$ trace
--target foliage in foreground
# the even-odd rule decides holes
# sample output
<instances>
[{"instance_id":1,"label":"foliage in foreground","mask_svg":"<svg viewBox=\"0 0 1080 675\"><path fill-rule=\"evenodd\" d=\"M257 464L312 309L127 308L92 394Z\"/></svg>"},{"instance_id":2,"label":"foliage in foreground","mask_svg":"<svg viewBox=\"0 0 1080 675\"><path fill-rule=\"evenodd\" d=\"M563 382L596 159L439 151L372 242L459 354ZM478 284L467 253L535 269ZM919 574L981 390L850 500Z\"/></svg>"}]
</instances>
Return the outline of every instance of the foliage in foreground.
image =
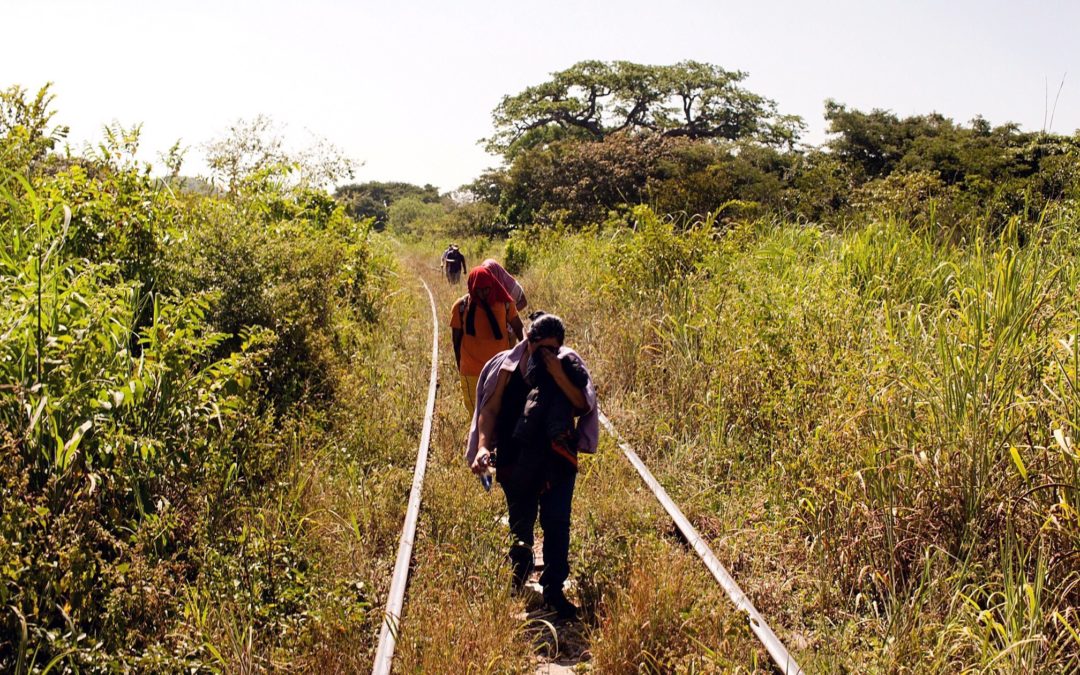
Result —
<instances>
[{"instance_id":1,"label":"foliage in foreground","mask_svg":"<svg viewBox=\"0 0 1080 675\"><path fill-rule=\"evenodd\" d=\"M326 637L371 633L368 613L382 576L378 545L372 544L371 566L342 572L333 537L315 537L307 506L318 499L364 530L330 480L318 481L318 496L305 481L333 466L354 472L368 465L372 441L393 447L394 417L385 415L380 433L368 433L364 415L335 413L371 407L372 380L381 376L363 356L381 352L371 337L386 305L382 290L389 264L368 241L367 227L346 217L326 193L282 180L284 166L236 176L230 192L207 196L174 191L132 160L138 130L108 130L99 156L75 158L50 155L46 105L32 119L13 118L0 144L0 382L0 670L17 672L142 670L160 672L224 667L245 668L315 657Z\"/></svg>"}]
</instances>

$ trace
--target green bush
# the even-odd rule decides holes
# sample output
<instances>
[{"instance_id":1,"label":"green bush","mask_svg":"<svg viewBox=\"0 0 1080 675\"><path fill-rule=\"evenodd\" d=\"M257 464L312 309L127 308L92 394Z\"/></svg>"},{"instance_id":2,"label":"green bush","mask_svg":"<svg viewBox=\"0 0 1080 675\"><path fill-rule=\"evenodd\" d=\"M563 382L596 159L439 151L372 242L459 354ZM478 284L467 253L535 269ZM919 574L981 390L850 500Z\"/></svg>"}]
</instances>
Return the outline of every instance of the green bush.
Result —
<instances>
[{"instance_id":1,"label":"green bush","mask_svg":"<svg viewBox=\"0 0 1080 675\"><path fill-rule=\"evenodd\" d=\"M326 582L304 574L311 564L290 513L282 513L283 526L252 528L262 505L280 498L288 439L316 439L343 387L354 354L381 313L381 267L367 241L368 225L355 223L325 192L285 186L271 174L244 177L232 195L175 193L138 168L92 157L0 174L0 366L5 384L0 393L0 670L42 671L49 663L73 671L165 671L207 668L220 661L199 618L188 613L204 592L222 608L241 605L251 611L251 630L278 636L305 629L313 600Z\"/></svg>"},{"instance_id":2,"label":"green bush","mask_svg":"<svg viewBox=\"0 0 1080 675\"><path fill-rule=\"evenodd\" d=\"M667 287L677 283L694 274L712 242L704 228L679 233L671 222L664 222L648 207L640 206L631 209L627 216L633 229L619 238L608 255L607 263L611 271L610 282L629 297L634 297L646 292Z\"/></svg>"},{"instance_id":3,"label":"green bush","mask_svg":"<svg viewBox=\"0 0 1080 675\"><path fill-rule=\"evenodd\" d=\"M516 275L524 272L529 262L529 245L526 239L520 233L516 233L509 238L506 244L504 265L507 271Z\"/></svg>"},{"instance_id":4,"label":"green bush","mask_svg":"<svg viewBox=\"0 0 1080 675\"><path fill-rule=\"evenodd\" d=\"M6 608L0 645L0 667L17 668L64 655L69 668L111 669L144 649L168 623L169 604L192 571L188 548L197 544L198 530L192 521L224 483L249 477L250 466L240 461L230 440L249 420L250 387L258 373L262 335L251 332L237 351L218 359L212 355L225 338L204 321L212 296L197 293L186 298L141 295L138 283L118 277L118 265L70 257L70 211L50 203L27 182L9 178L3 185L9 216L0 222L4 244L0 278L7 298L0 309L4 379L9 384L0 394L0 420L6 445L3 463L0 569L5 571L0 600ZM144 306L149 306L149 322L139 325Z\"/></svg>"},{"instance_id":5,"label":"green bush","mask_svg":"<svg viewBox=\"0 0 1080 675\"><path fill-rule=\"evenodd\" d=\"M415 197L406 197L394 202L388 209L388 229L395 234L404 235L415 235L434 232L441 230L446 216L445 208L441 204L424 202Z\"/></svg>"}]
</instances>

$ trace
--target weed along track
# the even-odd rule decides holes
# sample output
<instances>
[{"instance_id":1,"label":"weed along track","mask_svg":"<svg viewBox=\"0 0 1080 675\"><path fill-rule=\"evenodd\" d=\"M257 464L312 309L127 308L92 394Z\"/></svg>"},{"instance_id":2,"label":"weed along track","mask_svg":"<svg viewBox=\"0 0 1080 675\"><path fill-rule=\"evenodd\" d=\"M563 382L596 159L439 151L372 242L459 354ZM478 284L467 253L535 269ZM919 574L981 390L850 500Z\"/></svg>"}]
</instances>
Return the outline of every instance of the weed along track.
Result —
<instances>
[{"instance_id":1,"label":"weed along track","mask_svg":"<svg viewBox=\"0 0 1080 675\"><path fill-rule=\"evenodd\" d=\"M697 531L655 478L631 446L624 441L607 416L601 413L601 424L616 440L627 458L674 521L679 530L702 560L735 606L747 616L748 625L764 646L780 671L786 675L797 675L803 672L789 652Z\"/></svg>"},{"instance_id":2,"label":"weed along track","mask_svg":"<svg viewBox=\"0 0 1080 675\"><path fill-rule=\"evenodd\" d=\"M413 480L386 607L381 627L378 649L372 673L379 674L390 672L397 635L399 631L401 615L422 495L422 491L427 462L436 397L438 374L438 322L434 298L426 282L422 281L430 301L432 314L432 339L431 368L427 401Z\"/></svg>"},{"instance_id":3,"label":"weed along track","mask_svg":"<svg viewBox=\"0 0 1080 675\"><path fill-rule=\"evenodd\" d=\"M573 517L570 591L582 606L582 622L558 622L534 592L512 595L505 558L507 539L504 496L497 487L487 494L463 464L462 447L469 420L457 386L437 386L441 368L443 381L457 383L450 350L439 350L439 307L450 307L454 294L464 289L429 278L421 281L430 301L433 320L430 382L416 466L388 599L384 609L373 673L408 672L566 672L576 666L607 672L665 671L680 663L695 669L697 662L751 670L764 669L764 653L784 675L802 674L800 666L701 536L604 413L599 418L607 434L597 455L583 456ZM651 643L668 639L673 629L690 636L676 657ZM688 546L662 524L668 514ZM708 578L689 551L700 557L712 578ZM629 463L615 459L616 446ZM646 634L634 636L634 624Z\"/></svg>"}]
</instances>

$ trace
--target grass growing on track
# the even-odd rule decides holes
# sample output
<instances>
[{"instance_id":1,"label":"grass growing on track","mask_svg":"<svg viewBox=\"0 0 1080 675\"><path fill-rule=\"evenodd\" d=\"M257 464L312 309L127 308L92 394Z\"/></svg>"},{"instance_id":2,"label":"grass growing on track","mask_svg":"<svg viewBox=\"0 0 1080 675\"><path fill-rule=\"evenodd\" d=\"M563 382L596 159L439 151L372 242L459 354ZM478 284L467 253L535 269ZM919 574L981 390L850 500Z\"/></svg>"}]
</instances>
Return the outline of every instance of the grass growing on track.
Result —
<instances>
[{"instance_id":1,"label":"grass growing on track","mask_svg":"<svg viewBox=\"0 0 1080 675\"><path fill-rule=\"evenodd\" d=\"M514 609L500 556L505 543L497 489L487 495L463 463L463 447L469 421L461 397L447 321L451 304L465 290L463 285L451 287L430 268L439 255L434 251L407 254L403 266L425 276L435 295L439 325L440 380L429 461L411 575L395 663L396 672L446 672L460 665L460 672L521 672L526 668L529 651L523 631L510 619Z\"/></svg>"},{"instance_id":2,"label":"grass growing on track","mask_svg":"<svg viewBox=\"0 0 1080 675\"><path fill-rule=\"evenodd\" d=\"M307 529L323 563L323 573L346 592L350 590L363 594L370 603L365 614L351 614L329 597L324 608L329 613L320 639L313 640L308 653L296 664L304 669L325 672L363 672L370 668L373 661L413 473L423 417L423 401L429 366L430 334L429 330L401 331L398 326L425 326L429 310L421 296L404 290L414 281L407 270L397 270L397 283L406 287L393 294L386 312L387 320L364 348L354 355L347 392L335 419L334 443L308 461L295 482L305 486L301 510L309 520Z\"/></svg>"},{"instance_id":3,"label":"grass growing on track","mask_svg":"<svg viewBox=\"0 0 1080 675\"><path fill-rule=\"evenodd\" d=\"M637 672L640 666L652 671L752 670L766 658L745 626L740 626L723 595L694 554L682 545L666 515L609 438L603 438L599 454L583 458L573 509L571 593L583 606L592 659L601 672ZM509 538L502 519L506 506L498 487L486 495L463 463L463 444L469 421L461 399L447 328L442 326L440 385L435 430L414 562L395 667L400 672L525 672L536 655L546 650L548 630L541 624L516 617L525 609L523 601L509 595L509 569L503 561ZM430 269L438 252L416 245L405 258L405 265L425 270L437 295L439 317L446 321L452 301L465 290L463 286L450 287ZM531 306L561 310L557 287L534 279L528 288ZM577 348L584 334L571 323L567 342ZM486 252L476 243L470 259L481 260Z\"/></svg>"}]
</instances>

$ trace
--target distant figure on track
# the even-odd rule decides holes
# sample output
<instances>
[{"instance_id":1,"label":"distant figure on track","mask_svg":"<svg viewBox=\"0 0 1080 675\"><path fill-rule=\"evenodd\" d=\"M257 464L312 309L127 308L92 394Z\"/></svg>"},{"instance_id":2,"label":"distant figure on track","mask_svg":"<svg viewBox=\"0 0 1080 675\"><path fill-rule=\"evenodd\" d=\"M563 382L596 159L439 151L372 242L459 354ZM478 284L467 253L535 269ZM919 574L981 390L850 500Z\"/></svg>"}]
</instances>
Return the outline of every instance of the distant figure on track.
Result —
<instances>
[{"instance_id":1,"label":"distant figure on track","mask_svg":"<svg viewBox=\"0 0 1080 675\"><path fill-rule=\"evenodd\" d=\"M453 285L459 282L466 265L466 261L457 244L451 243L443 254L441 260L441 265L446 276L448 282Z\"/></svg>"},{"instance_id":2,"label":"distant figure on track","mask_svg":"<svg viewBox=\"0 0 1080 675\"><path fill-rule=\"evenodd\" d=\"M545 568L540 578L545 602L563 619L575 618L578 608L565 597L563 586L569 574L569 551L571 506L577 471L577 453L596 451L599 430L596 395L585 364L577 353L563 345L566 328L558 317L538 311L527 333L527 341L495 356L485 366L479 380L477 406L470 431L466 459L474 473L483 474L495 457L496 477L506 496L510 528L514 541L509 552L515 589L521 590L533 566L533 532L538 513L544 537L543 550ZM569 416L570 429L562 428L564 414ZM575 427L572 417L580 416Z\"/></svg>"},{"instance_id":3,"label":"distant figure on track","mask_svg":"<svg viewBox=\"0 0 1080 675\"><path fill-rule=\"evenodd\" d=\"M488 258L480 265L489 270L499 281L512 298L519 313L524 310L528 303L526 296L522 287L519 282L494 259Z\"/></svg>"},{"instance_id":4,"label":"distant figure on track","mask_svg":"<svg viewBox=\"0 0 1080 675\"><path fill-rule=\"evenodd\" d=\"M455 302L452 308L450 325L456 362L460 373L464 403L469 413L474 411L477 380L485 364L494 356L512 345L511 336L521 341L523 334L523 326L511 297L492 273L482 266L473 269L469 274L467 284L469 293Z\"/></svg>"}]
</instances>

